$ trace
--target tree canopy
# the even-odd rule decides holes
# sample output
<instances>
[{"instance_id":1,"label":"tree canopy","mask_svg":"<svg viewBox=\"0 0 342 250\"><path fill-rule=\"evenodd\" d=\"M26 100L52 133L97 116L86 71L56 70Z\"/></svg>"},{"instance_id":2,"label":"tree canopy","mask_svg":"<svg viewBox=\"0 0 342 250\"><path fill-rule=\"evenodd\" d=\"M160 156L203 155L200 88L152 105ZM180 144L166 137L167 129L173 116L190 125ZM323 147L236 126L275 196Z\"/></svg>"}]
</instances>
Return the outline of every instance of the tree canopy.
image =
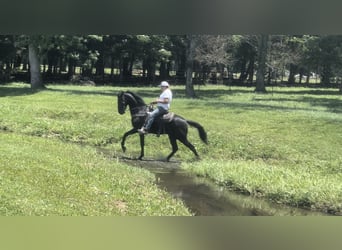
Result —
<instances>
[{"instance_id":1,"label":"tree canopy","mask_svg":"<svg viewBox=\"0 0 342 250\"><path fill-rule=\"evenodd\" d=\"M71 82L75 83L152 85L161 80L168 80L174 84L183 84L187 86L188 92L192 95L192 84L235 84L256 86L256 90L264 90L265 86L278 83L291 85L300 84L320 84L326 86L340 86L342 79L342 35L336 35L161 35L39 35L34 36L18 35L0 35L0 82L4 83L14 81L34 82L34 86L42 86L47 82ZM38 73L42 76L33 76Z\"/></svg>"}]
</instances>

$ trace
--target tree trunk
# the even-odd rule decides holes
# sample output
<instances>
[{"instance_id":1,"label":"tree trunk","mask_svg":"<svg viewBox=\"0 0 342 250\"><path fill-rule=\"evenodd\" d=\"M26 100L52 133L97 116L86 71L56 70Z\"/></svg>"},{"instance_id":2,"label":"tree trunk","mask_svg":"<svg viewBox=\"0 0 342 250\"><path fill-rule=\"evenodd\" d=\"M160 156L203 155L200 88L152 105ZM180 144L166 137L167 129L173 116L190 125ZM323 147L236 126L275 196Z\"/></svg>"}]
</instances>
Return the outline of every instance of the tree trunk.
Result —
<instances>
[{"instance_id":1,"label":"tree trunk","mask_svg":"<svg viewBox=\"0 0 342 250\"><path fill-rule=\"evenodd\" d=\"M151 58L149 58L146 60L146 64L145 67L146 65L147 75L147 81L150 83L148 84L153 84L155 81L155 77L156 65L155 61Z\"/></svg>"},{"instance_id":2,"label":"tree trunk","mask_svg":"<svg viewBox=\"0 0 342 250\"><path fill-rule=\"evenodd\" d=\"M166 72L166 78L169 78L170 76L170 72L172 68L172 66L171 62L169 62L167 63Z\"/></svg>"},{"instance_id":3,"label":"tree trunk","mask_svg":"<svg viewBox=\"0 0 342 250\"><path fill-rule=\"evenodd\" d=\"M330 79L332 75L331 70L331 69L330 65L325 65L327 64L323 65L323 68L321 76L322 76L321 81L321 83L325 85L329 85L330 83Z\"/></svg>"},{"instance_id":4,"label":"tree trunk","mask_svg":"<svg viewBox=\"0 0 342 250\"><path fill-rule=\"evenodd\" d=\"M185 93L186 91L186 96L192 98L196 97L192 81L193 66L194 54L194 48L195 44L194 37L193 35L188 35L187 37L188 43L186 57L186 86Z\"/></svg>"},{"instance_id":5,"label":"tree trunk","mask_svg":"<svg viewBox=\"0 0 342 250\"><path fill-rule=\"evenodd\" d=\"M122 63L122 71L124 79L128 79L129 77L129 58L124 57Z\"/></svg>"},{"instance_id":6,"label":"tree trunk","mask_svg":"<svg viewBox=\"0 0 342 250\"><path fill-rule=\"evenodd\" d=\"M266 61L268 45L269 35L268 35L262 34L264 35L260 35L259 39L258 52L258 68L256 78L256 87L255 92L265 93L267 92L265 86L265 78L264 80L265 75Z\"/></svg>"},{"instance_id":7,"label":"tree trunk","mask_svg":"<svg viewBox=\"0 0 342 250\"><path fill-rule=\"evenodd\" d=\"M234 77L232 67L229 65L225 66L227 67L228 75L228 84L232 84L234 80Z\"/></svg>"},{"instance_id":8,"label":"tree trunk","mask_svg":"<svg viewBox=\"0 0 342 250\"><path fill-rule=\"evenodd\" d=\"M129 76L133 76L133 68L135 59L135 55L133 53L130 58L129 67L128 66Z\"/></svg>"},{"instance_id":9,"label":"tree trunk","mask_svg":"<svg viewBox=\"0 0 342 250\"><path fill-rule=\"evenodd\" d=\"M73 75L75 74L75 65L76 65L74 60L73 59L69 59L68 64L68 73L67 73L69 78Z\"/></svg>"},{"instance_id":10,"label":"tree trunk","mask_svg":"<svg viewBox=\"0 0 342 250\"><path fill-rule=\"evenodd\" d=\"M98 58L98 59L95 64L95 68L96 70L95 74L98 76L102 76L103 79L104 77L104 67L105 69L104 60L104 55L102 50Z\"/></svg>"},{"instance_id":11,"label":"tree trunk","mask_svg":"<svg viewBox=\"0 0 342 250\"><path fill-rule=\"evenodd\" d=\"M184 76L185 78L186 64L187 58L186 54L187 52L187 48L185 48L184 52L177 56L175 63L176 73L176 77L177 79L181 79L183 82Z\"/></svg>"},{"instance_id":12,"label":"tree trunk","mask_svg":"<svg viewBox=\"0 0 342 250\"><path fill-rule=\"evenodd\" d=\"M110 65L111 70L110 75L110 79L113 79L114 77L114 72L115 60L113 56L111 54L110 60L111 58L110 62L111 60L111 67Z\"/></svg>"},{"instance_id":13,"label":"tree trunk","mask_svg":"<svg viewBox=\"0 0 342 250\"><path fill-rule=\"evenodd\" d=\"M39 89L44 88L44 86L41 75L40 68L40 63L37 51L37 48L35 44L31 43L29 45L29 54L30 74L30 78L31 88L34 89Z\"/></svg>"},{"instance_id":14,"label":"tree trunk","mask_svg":"<svg viewBox=\"0 0 342 250\"><path fill-rule=\"evenodd\" d=\"M223 84L224 67L222 64L221 64L217 64L217 67L219 74L217 78L217 83L219 84Z\"/></svg>"},{"instance_id":15,"label":"tree trunk","mask_svg":"<svg viewBox=\"0 0 342 250\"><path fill-rule=\"evenodd\" d=\"M246 69L247 62L245 58L244 57L241 61L240 70L240 74L239 81L242 83L244 83L247 78L247 74Z\"/></svg>"},{"instance_id":16,"label":"tree trunk","mask_svg":"<svg viewBox=\"0 0 342 250\"><path fill-rule=\"evenodd\" d=\"M295 76L297 69L297 67L293 64L291 62L290 67L290 71L288 81L289 84L294 84L295 82Z\"/></svg>"},{"instance_id":17,"label":"tree trunk","mask_svg":"<svg viewBox=\"0 0 342 250\"><path fill-rule=\"evenodd\" d=\"M167 73L166 64L163 60L162 62L161 60L159 70L159 75L161 79L165 79L167 76L166 71Z\"/></svg>"},{"instance_id":18,"label":"tree trunk","mask_svg":"<svg viewBox=\"0 0 342 250\"><path fill-rule=\"evenodd\" d=\"M248 68L247 69L247 73L248 77L247 82L248 83L252 84L253 83L254 71L254 57L252 57L249 62Z\"/></svg>"}]
</instances>

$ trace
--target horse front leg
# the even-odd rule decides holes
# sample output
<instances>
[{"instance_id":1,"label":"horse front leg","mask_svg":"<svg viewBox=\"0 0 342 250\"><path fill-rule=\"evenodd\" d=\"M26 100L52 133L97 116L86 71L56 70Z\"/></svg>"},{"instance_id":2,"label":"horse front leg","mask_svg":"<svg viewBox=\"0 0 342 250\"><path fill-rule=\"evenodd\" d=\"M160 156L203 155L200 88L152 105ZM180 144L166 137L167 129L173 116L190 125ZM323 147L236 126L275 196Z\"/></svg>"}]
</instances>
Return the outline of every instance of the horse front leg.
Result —
<instances>
[{"instance_id":1,"label":"horse front leg","mask_svg":"<svg viewBox=\"0 0 342 250\"><path fill-rule=\"evenodd\" d=\"M141 151L140 155L138 159L141 160L142 160L142 159L144 156L144 141L145 137L142 133L140 136L140 141Z\"/></svg>"},{"instance_id":2,"label":"horse front leg","mask_svg":"<svg viewBox=\"0 0 342 250\"><path fill-rule=\"evenodd\" d=\"M125 133L122 139L121 143L121 147L124 153L125 152L126 152L125 142L127 137L130 135L131 135L137 132L137 130L138 129L134 128Z\"/></svg>"}]
</instances>

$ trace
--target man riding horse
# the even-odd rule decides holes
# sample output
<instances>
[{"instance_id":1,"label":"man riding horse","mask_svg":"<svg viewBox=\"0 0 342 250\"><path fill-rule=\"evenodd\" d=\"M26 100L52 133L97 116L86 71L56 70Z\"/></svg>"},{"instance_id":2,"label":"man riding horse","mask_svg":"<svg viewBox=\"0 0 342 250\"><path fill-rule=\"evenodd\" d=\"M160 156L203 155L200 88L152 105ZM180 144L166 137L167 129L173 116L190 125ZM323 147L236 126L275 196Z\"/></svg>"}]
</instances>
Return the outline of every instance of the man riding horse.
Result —
<instances>
[{"instance_id":1,"label":"man riding horse","mask_svg":"<svg viewBox=\"0 0 342 250\"><path fill-rule=\"evenodd\" d=\"M178 150L177 140L184 144L187 147L194 153L197 158L199 156L195 148L187 139L188 129L188 125L197 128L199 133L200 139L205 143L207 143L207 134L203 127L198 123L194 121L188 120L178 115L173 114L171 119L163 124L163 129L155 122L151 122L151 126L149 129L149 133L154 134L167 134L173 151L167 156L167 162ZM143 127L148 115L148 107L141 97L130 91L127 91L118 93L118 111L120 115L124 114L127 106L129 106L133 128L126 132L123 136L121 142L122 149L125 153L126 149L125 142L127 137L138 132L139 128ZM141 150L139 158L141 160L144 156L144 142L145 134L140 133L140 140ZM167 98L158 98L157 103L168 104L172 99L172 95ZM169 90L169 86L161 86L161 88L165 89L162 94L167 90ZM160 85L167 85L165 83Z\"/></svg>"},{"instance_id":2,"label":"man riding horse","mask_svg":"<svg viewBox=\"0 0 342 250\"><path fill-rule=\"evenodd\" d=\"M156 118L168 113L168 112L170 108L170 104L172 100L172 92L170 89L169 83L165 81L164 81L158 86L161 87L161 93L159 97L153 102L150 104L157 104L157 108L149 114L148 118L146 122L142 128L137 131L141 134L147 134L150 129L153 122Z\"/></svg>"}]
</instances>

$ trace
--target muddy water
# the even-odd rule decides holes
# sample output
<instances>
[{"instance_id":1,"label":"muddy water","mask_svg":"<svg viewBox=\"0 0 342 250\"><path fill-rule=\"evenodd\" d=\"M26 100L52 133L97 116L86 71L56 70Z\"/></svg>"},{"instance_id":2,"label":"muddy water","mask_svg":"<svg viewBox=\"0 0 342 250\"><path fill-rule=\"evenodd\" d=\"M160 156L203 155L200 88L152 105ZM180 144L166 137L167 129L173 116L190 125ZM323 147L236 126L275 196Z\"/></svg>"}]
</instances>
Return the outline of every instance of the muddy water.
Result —
<instances>
[{"instance_id":1,"label":"muddy water","mask_svg":"<svg viewBox=\"0 0 342 250\"><path fill-rule=\"evenodd\" d=\"M201 216L216 216L220 215L225 216L302 216L322 216L327 214L291 207L271 203L261 199L256 198L230 191L226 188L216 184L206 178L195 176L185 171L180 168L180 163L175 162L167 163L162 161L148 160L141 161L121 158L121 160L135 167L141 167L147 169L155 174L156 184L161 188L172 194L176 198L181 199L194 215Z\"/></svg>"}]
</instances>

